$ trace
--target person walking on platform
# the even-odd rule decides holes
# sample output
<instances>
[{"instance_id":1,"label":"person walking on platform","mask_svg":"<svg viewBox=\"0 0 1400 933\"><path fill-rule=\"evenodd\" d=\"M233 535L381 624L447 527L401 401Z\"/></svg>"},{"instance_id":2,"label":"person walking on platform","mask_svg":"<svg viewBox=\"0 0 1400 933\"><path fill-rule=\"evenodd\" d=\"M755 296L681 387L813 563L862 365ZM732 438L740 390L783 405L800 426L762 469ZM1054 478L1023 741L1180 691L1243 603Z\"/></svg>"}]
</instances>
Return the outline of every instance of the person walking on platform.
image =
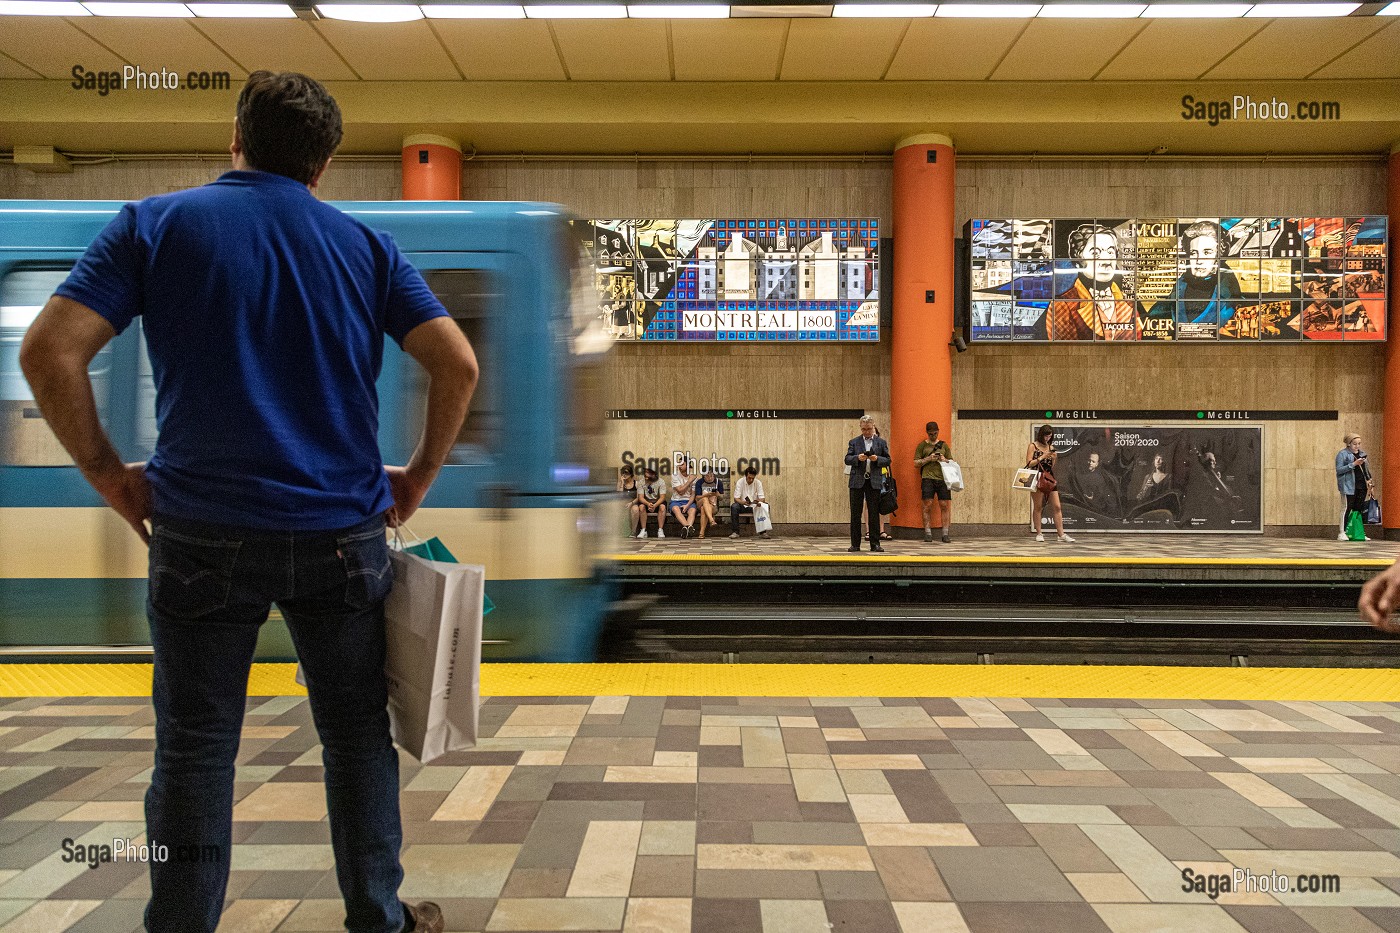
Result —
<instances>
[{"instance_id":1,"label":"person walking on platform","mask_svg":"<svg viewBox=\"0 0 1400 933\"><path fill-rule=\"evenodd\" d=\"M1026 454L1027 466L1040 471L1041 476L1036 489L1032 491L1032 520L1036 531L1035 540L1042 543L1045 539L1042 530L1043 510L1045 502L1049 501L1059 541L1063 543L1072 543L1076 540L1064 532L1062 508L1053 470L1058 457L1052 446L1054 428L1047 423L1039 429Z\"/></svg>"},{"instance_id":2,"label":"person walking on platform","mask_svg":"<svg viewBox=\"0 0 1400 933\"><path fill-rule=\"evenodd\" d=\"M1338 537L1339 542L1349 540L1346 527L1352 513L1364 514L1365 504L1372 487L1372 478L1369 470L1367 454L1361 447L1362 437L1349 432L1344 438L1344 448L1336 454L1335 463L1338 489L1343 500L1341 521Z\"/></svg>"},{"instance_id":3,"label":"person walking on platform","mask_svg":"<svg viewBox=\"0 0 1400 933\"><path fill-rule=\"evenodd\" d=\"M403 904L398 756L391 742L387 703L384 602L394 581L384 527L406 522L419 507L456 440L479 375L474 351L460 329L391 239L317 199L314 191L342 137L341 111L323 86L301 74L256 71L239 94L232 144L233 169L210 184L125 205L87 251L27 331L20 360L42 414L83 475L149 546L148 612L154 656L155 756L145 803L148 844L175 855L150 865L151 895L143 918L147 931L215 931L223 909L230 869L235 770L250 670L260 627L277 604L287 624L307 682L310 710L322 745L330 836L349 931L444 930L437 904ZM123 465L99 421L87 368L91 359L140 316L154 373L160 432L150 462ZM407 466L384 466L379 450L376 389L386 334L423 366L429 377L424 432Z\"/></svg>"},{"instance_id":4,"label":"person walking on platform","mask_svg":"<svg viewBox=\"0 0 1400 933\"><path fill-rule=\"evenodd\" d=\"M859 419L860 435L849 441L844 462L851 468L848 480L850 507L850 552L858 552L860 548L862 513L868 517L870 551L883 552L878 535L880 526L879 505L882 471L891 461L888 445L884 439L876 436L874 421L870 415L864 415Z\"/></svg>"},{"instance_id":5,"label":"person walking on platform","mask_svg":"<svg viewBox=\"0 0 1400 933\"><path fill-rule=\"evenodd\" d=\"M931 515L934 505L938 505L941 517L942 543L950 543L951 492L944 479L941 463L952 459L952 450L947 442L939 439L939 425L931 420L926 425L927 438L916 446L914 463L921 468L922 513L923 517L925 541L931 543L933 539L931 524Z\"/></svg>"}]
</instances>

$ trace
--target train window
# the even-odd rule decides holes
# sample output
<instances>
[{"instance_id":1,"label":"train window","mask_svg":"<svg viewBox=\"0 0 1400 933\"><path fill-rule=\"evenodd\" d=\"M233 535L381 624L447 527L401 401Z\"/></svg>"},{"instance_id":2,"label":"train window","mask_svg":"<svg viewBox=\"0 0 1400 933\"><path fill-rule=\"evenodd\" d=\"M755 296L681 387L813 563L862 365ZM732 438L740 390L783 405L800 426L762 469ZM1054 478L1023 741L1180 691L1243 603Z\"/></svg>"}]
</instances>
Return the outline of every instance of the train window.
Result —
<instances>
[{"instance_id":1,"label":"train window","mask_svg":"<svg viewBox=\"0 0 1400 933\"><path fill-rule=\"evenodd\" d=\"M424 279L471 343L479 357L485 356L489 345L488 332L492 311L497 306L499 294L492 276L484 270L424 270ZM449 459L450 463L467 463L479 461L491 449L493 437L497 436L503 427L498 392L492 372L498 367L484 367L472 399L469 410Z\"/></svg>"},{"instance_id":2,"label":"train window","mask_svg":"<svg viewBox=\"0 0 1400 933\"><path fill-rule=\"evenodd\" d=\"M68 276L68 269L19 267L0 277L0 462L17 466L70 466L72 462L38 411L31 391L19 367L19 348L25 333L56 288ZM100 418L105 421L108 407L111 349L109 344L91 362L89 369Z\"/></svg>"}]
</instances>

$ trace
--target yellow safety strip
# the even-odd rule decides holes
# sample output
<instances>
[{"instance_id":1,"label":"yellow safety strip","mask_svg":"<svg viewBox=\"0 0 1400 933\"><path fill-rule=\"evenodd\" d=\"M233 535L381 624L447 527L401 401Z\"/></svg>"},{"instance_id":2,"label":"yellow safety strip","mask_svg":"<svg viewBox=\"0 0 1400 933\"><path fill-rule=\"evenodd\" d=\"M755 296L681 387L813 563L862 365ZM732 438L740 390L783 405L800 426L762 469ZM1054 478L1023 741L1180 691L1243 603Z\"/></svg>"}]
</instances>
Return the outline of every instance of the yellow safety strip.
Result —
<instances>
[{"instance_id":1,"label":"yellow safety strip","mask_svg":"<svg viewBox=\"0 0 1400 933\"><path fill-rule=\"evenodd\" d=\"M621 563L645 564L698 563L830 564L834 563L873 566L901 564L1029 564L1114 566L1122 565L1250 567L1270 566L1285 567L1317 567L1386 569L1394 562L1386 559L1293 558L1116 557L1072 556L1049 557L1027 556L906 556L871 558L843 557L837 555L679 554L660 556L637 554L604 555L605 560Z\"/></svg>"},{"instance_id":2,"label":"yellow safety strip","mask_svg":"<svg viewBox=\"0 0 1400 933\"><path fill-rule=\"evenodd\" d=\"M1083 699L1106 698L1183 700L1400 701L1400 670L1376 669L1014 665L849 664L558 664L485 663L480 674L483 696L623 696L1000 697ZM150 695L152 667L148 664L46 664L16 663L0 665L0 697L106 697ZM248 694L255 696L304 695L305 690L294 682L294 664L254 664Z\"/></svg>"}]
</instances>

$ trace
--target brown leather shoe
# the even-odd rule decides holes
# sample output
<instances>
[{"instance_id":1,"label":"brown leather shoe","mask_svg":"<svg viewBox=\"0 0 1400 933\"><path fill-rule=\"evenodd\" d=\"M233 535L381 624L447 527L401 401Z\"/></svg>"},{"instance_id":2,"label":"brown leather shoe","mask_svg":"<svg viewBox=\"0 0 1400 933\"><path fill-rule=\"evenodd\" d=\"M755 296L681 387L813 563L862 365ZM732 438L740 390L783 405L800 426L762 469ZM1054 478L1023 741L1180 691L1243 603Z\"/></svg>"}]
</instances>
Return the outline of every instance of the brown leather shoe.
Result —
<instances>
[{"instance_id":1,"label":"brown leather shoe","mask_svg":"<svg viewBox=\"0 0 1400 933\"><path fill-rule=\"evenodd\" d=\"M444 919L439 905L432 902L423 902L416 905L407 905L408 911L414 922L412 929L415 933L444 933Z\"/></svg>"}]
</instances>

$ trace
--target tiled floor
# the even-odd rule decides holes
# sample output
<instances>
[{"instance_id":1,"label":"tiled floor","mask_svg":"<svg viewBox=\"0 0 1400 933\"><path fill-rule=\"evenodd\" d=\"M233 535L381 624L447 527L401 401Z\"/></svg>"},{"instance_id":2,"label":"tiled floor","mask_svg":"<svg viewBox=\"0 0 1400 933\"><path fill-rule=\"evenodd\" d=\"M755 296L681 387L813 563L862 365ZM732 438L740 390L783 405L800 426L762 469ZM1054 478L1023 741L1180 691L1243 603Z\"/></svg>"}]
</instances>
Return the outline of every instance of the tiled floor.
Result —
<instances>
[{"instance_id":1,"label":"tiled floor","mask_svg":"<svg viewBox=\"0 0 1400 933\"><path fill-rule=\"evenodd\" d=\"M437 899L454 931L590 931L735 933L950 931L1285 932L1400 931L1400 703L1359 703L939 698L708 698L608 697L487 698L478 747L425 767L403 760L405 897ZM140 864L64 865L60 840L98 841L137 836L152 746L151 713L145 699L26 699L0 705L0 931L124 933L138 928L147 883ZM319 751L303 698L250 699L237 788L234 870L223 930L244 933L341 930L342 917L324 817ZM1265 876L1336 875L1337 892L1225 892L1216 899L1182 887L1185 870L1211 877L1240 868Z\"/></svg>"},{"instance_id":2,"label":"tiled floor","mask_svg":"<svg viewBox=\"0 0 1400 933\"><path fill-rule=\"evenodd\" d=\"M1400 543L1383 541L1345 542L1321 538L1297 538L1251 535L1131 534L1075 533L1074 544L1060 544L1051 532L1041 544L1029 536L971 537L960 534L955 526L950 544L926 543L920 538L882 541L887 557L918 556L975 557L1037 557L1048 556L1156 558L1299 559L1393 560L1400 555ZM671 534L665 539L640 540L622 535L604 545L613 554L658 557L677 554L796 556L813 555L848 557L849 538L845 536L786 536L775 532L768 540L749 536L731 540L728 536L684 539ZM865 559L880 559L866 554ZM863 554L869 546L863 542Z\"/></svg>"}]
</instances>

